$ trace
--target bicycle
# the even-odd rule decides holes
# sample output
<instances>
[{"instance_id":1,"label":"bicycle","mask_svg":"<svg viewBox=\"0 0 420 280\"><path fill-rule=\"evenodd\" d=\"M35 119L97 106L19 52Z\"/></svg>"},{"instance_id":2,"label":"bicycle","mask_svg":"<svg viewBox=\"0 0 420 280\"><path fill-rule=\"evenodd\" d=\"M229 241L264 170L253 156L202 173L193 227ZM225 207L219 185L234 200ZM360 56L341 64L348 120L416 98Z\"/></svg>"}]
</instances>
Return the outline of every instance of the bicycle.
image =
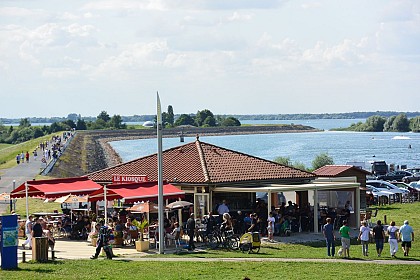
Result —
<instances>
[{"instance_id":1,"label":"bicycle","mask_svg":"<svg viewBox=\"0 0 420 280\"><path fill-rule=\"evenodd\" d=\"M212 249L216 249L220 247L227 249L235 250L239 249L239 237L234 234L233 230L229 230L225 232L221 232L219 228L215 228L213 232L207 236L208 242L209 247Z\"/></svg>"}]
</instances>

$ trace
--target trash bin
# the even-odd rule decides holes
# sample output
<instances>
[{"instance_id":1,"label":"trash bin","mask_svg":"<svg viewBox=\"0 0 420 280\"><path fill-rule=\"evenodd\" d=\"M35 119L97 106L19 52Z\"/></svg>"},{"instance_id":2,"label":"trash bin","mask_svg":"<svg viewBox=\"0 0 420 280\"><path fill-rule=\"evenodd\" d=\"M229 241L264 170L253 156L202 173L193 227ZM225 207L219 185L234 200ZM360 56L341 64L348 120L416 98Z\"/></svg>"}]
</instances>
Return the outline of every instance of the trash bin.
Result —
<instances>
[{"instance_id":1,"label":"trash bin","mask_svg":"<svg viewBox=\"0 0 420 280\"><path fill-rule=\"evenodd\" d=\"M32 240L32 260L37 262L39 261L43 262L48 260L48 238L46 237L34 237Z\"/></svg>"}]
</instances>

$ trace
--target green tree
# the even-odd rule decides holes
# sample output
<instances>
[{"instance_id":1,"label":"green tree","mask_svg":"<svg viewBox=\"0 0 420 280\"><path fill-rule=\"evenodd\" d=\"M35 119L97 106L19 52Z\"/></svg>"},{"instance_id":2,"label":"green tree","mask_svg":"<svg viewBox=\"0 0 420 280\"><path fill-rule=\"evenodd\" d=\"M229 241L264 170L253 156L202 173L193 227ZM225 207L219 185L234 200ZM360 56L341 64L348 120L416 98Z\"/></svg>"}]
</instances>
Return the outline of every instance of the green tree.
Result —
<instances>
[{"instance_id":1,"label":"green tree","mask_svg":"<svg viewBox=\"0 0 420 280\"><path fill-rule=\"evenodd\" d=\"M109 124L111 128L120 129L125 128L125 124L122 123L122 119L120 115L113 115L109 122Z\"/></svg>"},{"instance_id":2,"label":"green tree","mask_svg":"<svg viewBox=\"0 0 420 280\"><path fill-rule=\"evenodd\" d=\"M409 130L409 121L406 115L404 114L399 114L394 120L392 124L392 131L401 132L408 132Z\"/></svg>"},{"instance_id":3,"label":"green tree","mask_svg":"<svg viewBox=\"0 0 420 280\"><path fill-rule=\"evenodd\" d=\"M322 153L318 155L317 155L314 160L313 159L312 166L313 170L315 170L326 165L333 165L334 163L333 158L331 157L326 153Z\"/></svg>"},{"instance_id":4,"label":"green tree","mask_svg":"<svg viewBox=\"0 0 420 280\"><path fill-rule=\"evenodd\" d=\"M207 117L211 117L211 118L215 119L213 114L210 110L206 109L197 112L196 116L195 121L197 125L198 126L202 126Z\"/></svg>"},{"instance_id":5,"label":"green tree","mask_svg":"<svg viewBox=\"0 0 420 280\"><path fill-rule=\"evenodd\" d=\"M234 126L241 126L241 125L240 121L237 118L233 117L228 117L224 119L220 122L221 126L227 126L225 127Z\"/></svg>"},{"instance_id":6,"label":"green tree","mask_svg":"<svg viewBox=\"0 0 420 280\"><path fill-rule=\"evenodd\" d=\"M202 126L205 127L215 127L216 125L216 120L213 116L209 116L203 121Z\"/></svg>"},{"instance_id":7,"label":"green tree","mask_svg":"<svg viewBox=\"0 0 420 280\"><path fill-rule=\"evenodd\" d=\"M33 127L33 138L38 138L44 136L44 132L43 131L40 127L36 126L38 127Z\"/></svg>"},{"instance_id":8,"label":"green tree","mask_svg":"<svg viewBox=\"0 0 420 280\"><path fill-rule=\"evenodd\" d=\"M174 126L174 114L172 105L169 105L167 111L168 111L167 114L167 122L171 128L172 127Z\"/></svg>"},{"instance_id":9,"label":"green tree","mask_svg":"<svg viewBox=\"0 0 420 280\"><path fill-rule=\"evenodd\" d=\"M108 113L106 111L102 111L97 117L97 120L103 120L106 124L109 120L110 122L110 117Z\"/></svg>"},{"instance_id":10,"label":"green tree","mask_svg":"<svg viewBox=\"0 0 420 280\"><path fill-rule=\"evenodd\" d=\"M76 129L79 130L86 130L87 128L86 122L82 119L78 119L76 125Z\"/></svg>"},{"instance_id":11,"label":"green tree","mask_svg":"<svg viewBox=\"0 0 420 280\"><path fill-rule=\"evenodd\" d=\"M31 125L31 124L28 118L23 118L20 120L19 127L20 128L30 127Z\"/></svg>"},{"instance_id":12,"label":"green tree","mask_svg":"<svg viewBox=\"0 0 420 280\"><path fill-rule=\"evenodd\" d=\"M410 130L413 132L420 132L420 116L416 116L418 117L411 118L410 121Z\"/></svg>"},{"instance_id":13,"label":"green tree","mask_svg":"<svg viewBox=\"0 0 420 280\"><path fill-rule=\"evenodd\" d=\"M393 123L396 117L397 116L390 116L387 120L384 125L384 131L390 132L388 131L393 131Z\"/></svg>"},{"instance_id":14,"label":"green tree","mask_svg":"<svg viewBox=\"0 0 420 280\"><path fill-rule=\"evenodd\" d=\"M274 160L275 162L286 166L291 166L289 167L293 166L292 162L290 158L291 157L280 157L282 156L275 158Z\"/></svg>"},{"instance_id":15,"label":"green tree","mask_svg":"<svg viewBox=\"0 0 420 280\"><path fill-rule=\"evenodd\" d=\"M378 132L382 132L384 129L384 125L386 121L386 118L378 115L375 115L368 118L367 119L364 126L364 131Z\"/></svg>"},{"instance_id":16,"label":"green tree","mask_svg":"<svg viewBox=\"0 0 420 280\"><path fill-rule=\"evenodd\" d=\"M195 124L194 120L190 115L186 114L181 114L175 122L175 126L186 125L190 125L194 126Z\"/></svg>"},{"instance_id":17,"label":"green tree","mask_svg":"<svg viewBox=\"0 0 420 280\"><path fill-rule=\"evenodd\" d=\"M71 128L76 128L76 125L74 121L70 119L67 120L62 122L64 124L70 127Z\"/></svg>"}]
</instances>

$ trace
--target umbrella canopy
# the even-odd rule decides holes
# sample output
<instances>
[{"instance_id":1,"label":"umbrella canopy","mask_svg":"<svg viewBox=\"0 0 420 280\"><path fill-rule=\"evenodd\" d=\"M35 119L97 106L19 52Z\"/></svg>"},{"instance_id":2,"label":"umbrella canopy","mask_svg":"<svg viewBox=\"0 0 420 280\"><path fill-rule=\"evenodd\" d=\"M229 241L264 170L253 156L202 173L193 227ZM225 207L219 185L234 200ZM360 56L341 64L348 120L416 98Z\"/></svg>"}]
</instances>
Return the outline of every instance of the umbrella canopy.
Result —
<instances>
[{"instance_id":1,"label":"umbrella canopy","mask_svg":"<svg viewBox=\"0 0 420 280\"><path fill-rule=\"evenodd\" d=\"M142 202L144 203L139 203L127 209L127 210L132 212L147 213L145 212L152 213L157 213L158 211L158 204L151 202Z\"/></svg>"},{"instance_id":2,"label":"umbrella canopy","mask_svg":"<svg viewBox=\"0 0 420 280\"><path fill-rule=\"evenodd\" d=\"M55 202L62 203L81 203L88 202L88 195L84 196L70 195L71 194L55 199L54 203Z\"/></svg>"},{"instance_id":3,"label":"umbrella canopy","mask_svg":"<svg viewBox=\"0 0 420 280\"><path fill-rule=\"evenodd\" d=\"M193 203L185 201L174 201L176 202L169 203L166 207L172 210L174 209L178 209L191 206L193 205Z\"/></svg>"},{"instance_id":4,"label":"umbrella canopy","mask_svg":"<svg viewBox=\"0 0 420 280\"><path fill-rule=\"evenodd\" d=\"M10 196L10 194L6 193L1 193L0 196L0 201L4 201L8 200L7 201L11 199Z\"/></svg>"},{"instance_id":5,"label":"umbrella canopy","mask_svg":"<svg viewBox=\"0 0 420 280\"><path fill-rule=\"evenodd\" d=\"M103 187L102 186L90 180L86 177L79 177L75 178L67 178L48 180L41 180L27 181L28 187L28 196L32 197L49 198L58 198L69 194L80 195L85 195L90 193ZM11 192L11 198L22 198L26 196L25 183L24 183Z\"/></svg>"},{"instance_id":6,"label":"umbrella canopy","mask_svg":"<svg viewBox=\"0 0 420 280\"><path fill-rule=\"evenodd\" d=\"M107 200L124 199L126 203L134 202L142 200L150 200L157 199L158 195L158 185L156 181L152 181L148 182L129 184L114 184L108 185L106 189L107 193ZM168 199L184 197L185 192L174 186L168 183L163 185L163 196ZM102 188L94 192L89 195L88 201L99 201L104 200L104 188Z\"/></svg>"}]
</instances>

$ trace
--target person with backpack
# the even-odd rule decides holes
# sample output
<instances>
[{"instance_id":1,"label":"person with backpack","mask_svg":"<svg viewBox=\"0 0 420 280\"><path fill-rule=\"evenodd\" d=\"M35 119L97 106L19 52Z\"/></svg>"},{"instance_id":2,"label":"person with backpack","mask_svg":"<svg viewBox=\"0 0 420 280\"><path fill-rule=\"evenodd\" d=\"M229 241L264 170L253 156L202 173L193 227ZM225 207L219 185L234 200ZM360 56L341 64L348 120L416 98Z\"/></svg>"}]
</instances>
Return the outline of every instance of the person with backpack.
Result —
<instances>
[{"instance_id":1,"label":"person with backpack","mask_svg":"<svg viewBox=\"0 0 420 280\"><path fill-rule=\"evenodd\" d=\"M102 248L105 252L108 259L112 259L113 254L111 250L110 243L110 239L112 232L112 231L108 226L103 224L103 222L102 221L102 225L99 231L97 245L95 253L91 258L92 259L97 259L100 253Z\"/></svg>"}]
</instances>

